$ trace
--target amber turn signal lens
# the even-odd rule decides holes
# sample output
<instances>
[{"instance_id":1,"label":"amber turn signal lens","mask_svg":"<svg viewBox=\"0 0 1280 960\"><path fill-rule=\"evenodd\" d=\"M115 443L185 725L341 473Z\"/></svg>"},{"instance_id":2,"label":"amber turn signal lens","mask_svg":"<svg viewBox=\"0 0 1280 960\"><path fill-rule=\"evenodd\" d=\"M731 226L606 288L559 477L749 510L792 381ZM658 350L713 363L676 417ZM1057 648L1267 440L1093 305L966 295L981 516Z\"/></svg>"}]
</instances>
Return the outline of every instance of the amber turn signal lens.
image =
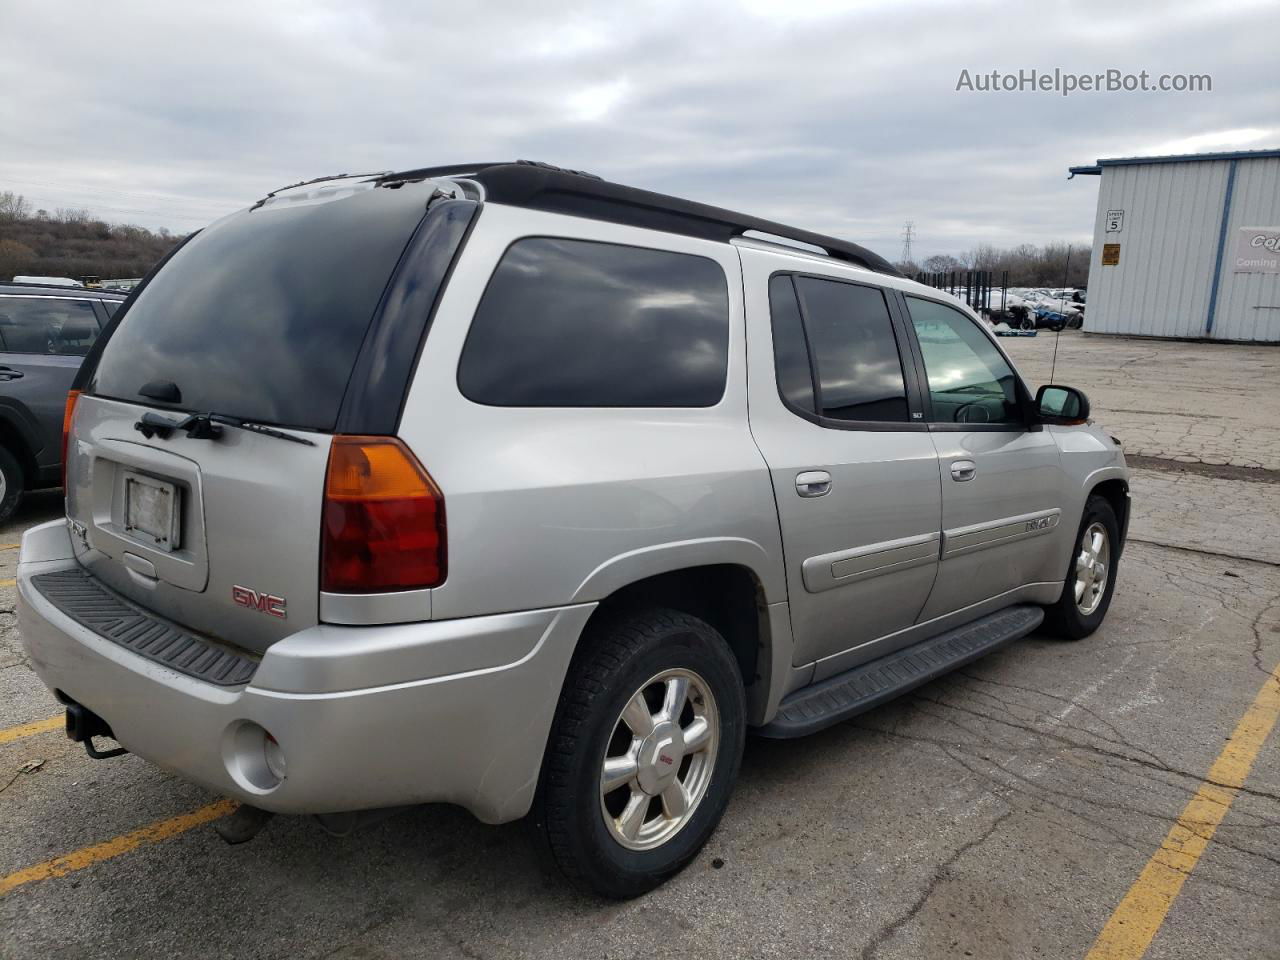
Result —
<instances>
[{"instance_id":1,"label":"amber turn signal lens","mask_svg":"<svg viewBox=\"0 0 1280 960\"><path fill-rule=\"evenodd\" d=\"M443 582L446 572L446 548L443 495L420 463L400 440L390 437L335 436L332 442L326 480L322 533L321 584L324 591L368 593L433 587Z\"/></svg>"},{"instance_id":2,"label":"amber turn signal lens","mask_svg":"<svg viewBox=\"0 0 1280 960\"><path fill-rule=\"evenodd\" d=\"M62 427L61 459L62 483L65 489L67 473L67 457L69 445L69 437L74 414L80 393L78 390L69 390L64 409L64 415Z\"/></svg>"}]
</instances>

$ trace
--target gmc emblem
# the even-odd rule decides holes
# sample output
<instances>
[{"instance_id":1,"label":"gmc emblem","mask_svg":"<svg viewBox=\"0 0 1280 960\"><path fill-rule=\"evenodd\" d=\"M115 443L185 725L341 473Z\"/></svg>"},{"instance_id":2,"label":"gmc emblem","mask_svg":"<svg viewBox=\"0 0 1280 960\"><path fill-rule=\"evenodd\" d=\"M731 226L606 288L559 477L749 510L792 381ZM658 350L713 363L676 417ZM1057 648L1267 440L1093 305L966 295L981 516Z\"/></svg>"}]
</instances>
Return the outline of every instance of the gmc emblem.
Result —
<instances>
[{"instance_id":1,"label":"gmc emblem","mask_svg":"<svg viewBox=\"0 0 1280 960\"><path fill-rule=\"evenodd\" d=\"M232 585L232 600L240 606L283 619L287 616L285 598L268 594L260 594L252 589L237 585Z\"/></svg>"}]
</instances>

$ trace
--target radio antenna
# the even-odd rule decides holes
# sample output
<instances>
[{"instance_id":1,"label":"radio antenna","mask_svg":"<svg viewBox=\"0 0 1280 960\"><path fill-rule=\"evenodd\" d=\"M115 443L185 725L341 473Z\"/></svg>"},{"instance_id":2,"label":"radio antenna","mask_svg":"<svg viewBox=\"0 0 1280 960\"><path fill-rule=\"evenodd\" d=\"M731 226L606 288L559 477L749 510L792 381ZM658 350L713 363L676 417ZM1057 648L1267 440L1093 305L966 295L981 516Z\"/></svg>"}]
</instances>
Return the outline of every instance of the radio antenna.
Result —
<instances>
[{"instance_id":1,"label":"radio antenna","mask_svg":"<svg viewBox=\"0 0 1280 960\"><path fill-rule=\"evenodd\" d=\"M1065 303L1065 292L1069 269L1071 253L1071 245L1068 243L1064 271L1063 284L1061 292L1059 313L1063 319L1055 333L1055 340L1049 384L1055 383L1056 360L1058 349L1058 344L1062 330L1066 326Z\"/></svg>"}]
</instances>

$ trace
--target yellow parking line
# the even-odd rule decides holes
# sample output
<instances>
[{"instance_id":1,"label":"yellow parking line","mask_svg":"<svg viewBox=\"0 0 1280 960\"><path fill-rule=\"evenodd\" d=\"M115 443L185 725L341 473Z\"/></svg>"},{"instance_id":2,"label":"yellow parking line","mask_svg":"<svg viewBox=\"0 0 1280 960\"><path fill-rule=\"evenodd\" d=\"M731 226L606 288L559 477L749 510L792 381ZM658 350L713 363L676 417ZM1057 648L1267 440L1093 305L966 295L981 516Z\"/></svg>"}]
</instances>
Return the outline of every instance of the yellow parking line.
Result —
<instances>
[{"instance_id":1,"label":"yellow parking line","mask_svg":"<svg viewBox=\"0 0 1280 960\"><path fill-rule=\"evenodd\" d=\"M185 814L145 826L114 838L35 865L0 878L0 897L32 882L64 876L102 861L118 857L139 847L161 841L223 817L234 811L238 805L230 799L223 799Z\"/></svg>"},{"instance_id":2,"label":"yellow parking line","mask_svg":"<svg viewBox=\"0 0 1280 960\"><path fill-rule=\"evenodd\" d=\"M1085 960L1137 960L1145 954L1185 882L1211 840L1248 775L1259 752L1280 715L1280 666L1270 675L1210 769L1207 776L1141 874L1111 916L1087 955Z\"/></svg>"},{"instance_id":3,"label":"yellow parking line","mask_svg":"<svg viewBox=\"0 0 1280 960\"><path fill-rule=\"evenodd\" d=\"M21 543L7 543L5 544L0 544L0 550L6 550L17 549L21 547Z\"/></svg>"},{"instance_id":4,"label":"yellow parking line","mask_svg":"<svg viewBox=\"0 0 1280 960\"><path fill-rule=\"evenodd\" d=\"M0 730L0 744L56 729L64 728L65 719L60 715L43 720L36 721Z\"/></svg>"},{"instance_id":5,"label":"yellow parking line","mask_svg":"<svg viewBox=\"0 0 1280 960\"><path fill-rule=\"evenodd\" d=\"M0 579L0 587L10 587L14 586L16 582L16 578L9 578L7 579Z\"/></svg>"}]
</instances>

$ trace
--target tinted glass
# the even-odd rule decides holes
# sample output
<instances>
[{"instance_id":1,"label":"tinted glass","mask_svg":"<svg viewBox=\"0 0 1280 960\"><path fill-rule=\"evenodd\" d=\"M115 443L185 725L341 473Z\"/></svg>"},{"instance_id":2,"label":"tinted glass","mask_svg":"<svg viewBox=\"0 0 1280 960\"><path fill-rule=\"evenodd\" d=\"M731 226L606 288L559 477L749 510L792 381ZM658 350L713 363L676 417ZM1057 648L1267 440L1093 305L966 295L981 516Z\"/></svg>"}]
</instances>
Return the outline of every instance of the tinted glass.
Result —
<instances>
[{"instance_id":1,"label":"tinted glass","mask_svg":"<svg viewBox=\"0 0 1280 960\"><path fill-rule=\"evenodd\" d=\"M101 302L106 311L108 318L113 318L121 305L121 301L107 300L101 301Z\"/></svg>"},{"instance_id":2,"label":"tinted glass","mask_svg":"<svg viewBox=\"0 0 1280 960\"><path fill-rule=\"evenodd\" d=\"M40 298L0 297L0 352L33 354L85 356L99 333L97 318L91 304L86 301Z\"/></svg>"},{"instance_id":3,"label":"tinted glass","mask_svg":"<svg viewBox=\"0 0 1280 960\"><path fill-rule=\"evenodd\" d=\"M877 288L798 276L796 282L805 311L806 329L816 358L822 416L849 421L905 422L909 420L903 371L888 309L882 292Z\"/></svg>"},{"instance_id":4,"label":"tinted glass","mask_svg":"<svg viewBox=\"0 0 1280 960\"><path fill-rule=\"evenodd\" d=\"M965 423L1016 423L1022 421L1014 373L1001 354L971 319L955 309L936 302L907 296L912 322L923 356L935 421Z\"/></svg>"},{"instance_id":5,"label":"tinted glass","mask_svg":"<svg viewBox=\"0 0 1280 960\"><path fill-rule=\"evenodd\" d=\"M813 379L808 349L792 278L788 275L778 275L771 279L769 288L776 376L780 393L786 403L806 413L815 414Z\"/></svg>"},{"instance_id":6,"label":"tinted glass","mask_svg":"<svg viewBox=\"0 0 1280 960\"><path fill-rule=\"evenodd\" d=\"M516 242L501 259L479 305L461 357L458 378L462 393L475 402L502 406L693 407L714 405L723 394L726 376L729 321L726 277L721 267L707 258L627 246L550 238L530 238Z\"/></svg>"},{"instance_id":7,"label":"tinted glass","mask_svg":"<svg viewBox=\"0 0 1280 960\"><path fill-rule=\"evenodd\" d=\"M174 381L181 393L180 409L231 415L262 422L325 430L332 429L353 365L381 295L405 245L425 213L424 197L405 190L372 189L334 199L272 204L230 216L201 232L176 252L131 305L103 352L91 390L102 395L138 402L140 387L153 380Z\"/></svg>"}]
</instances>

